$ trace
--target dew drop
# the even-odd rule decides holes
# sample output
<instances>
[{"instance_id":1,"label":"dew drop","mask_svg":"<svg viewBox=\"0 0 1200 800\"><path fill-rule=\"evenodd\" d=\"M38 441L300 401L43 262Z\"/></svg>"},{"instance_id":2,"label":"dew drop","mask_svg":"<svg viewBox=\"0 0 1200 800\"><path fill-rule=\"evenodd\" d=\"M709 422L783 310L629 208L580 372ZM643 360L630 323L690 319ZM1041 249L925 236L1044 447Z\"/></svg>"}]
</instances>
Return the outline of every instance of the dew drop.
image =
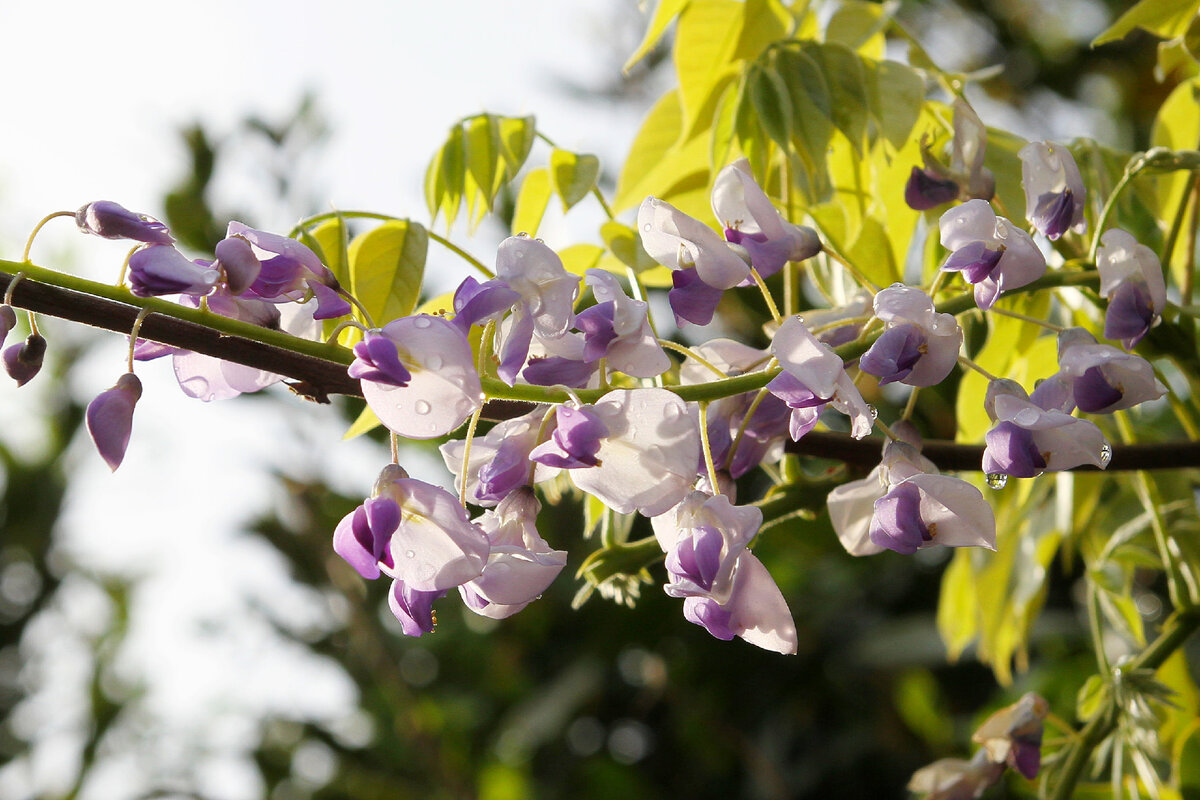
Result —
<instances>
[{"instance_id":1,"label":"dew drop","mask_svg":"<svg viewBox=\"0 0 1200 800\"><path fill-rule=\"evenodd\" d=\"M521 231L516 234L517 238L522 238L527 239L529 238L529 234L525 231Z\"/></svg>"},{"instance_id":2,"label":"dew drop","mask_svg":"<svg viewBox=\"0 0 1200 800\"><path fill-rule=\"evenodd\" d=\"M797 316L796 318L798 322L802 325L806 325L804 318L801 316Z\"/></svg>"},{"instance_id":3,"label":"dew drop","mask_svg":"<svg viewBox=\"0 0 1200 800\"><path fill-rule=\"evenodd\" d=\"M430 404L424 400L418 400L414 405L414 411L419 415L425 415L429 413L431 409Z\"/></svg>"},{"instance_id":4,"label":"dew drop","mask_svg":"<svg viewBox=\"0 0 1200 800\"><path fill-rule=\"evenodd\" d=\"M991 489L996 490L1002 489L1007 485L1008 475L1001 473L988 473L985 478L987 484Z\"/></svg>"},{"instance_id":5,"label":"dew drop","mask_svg":"<svg viewBox=\"0 0 1200 800\"><path fill-rule=\"evenodd\" d=\"M652 224L650 223L645 223L643 226L643 231L646 232L651 232L652 230Z\"/></svg>"},{"instance_id":6,"label":"dew drop","mask_svg":"<svg viewBox=\"0 0 1200 800\"><path fill-rule=\"evenodd\" d=\"M1100 464L1102 468L1106 468L1112 459L1112 448L1107 442L1101 447L1100 454Z\"/></svg>"},{"instance_id":7,"label":"dew drop","mask_svg":"<svg viewBox=\"0 0 1200 800\"><path fill-rule=\"evenodd\" d=\"M419 329L427 329L431 324L431 319L426 316L417 316L414 321L414 326Z\"/></svg>"},{"instance_id":8,"label":"dew drop","mask_svg":"<svg viewBox=\"0 0 1200 800\"><path fill-rule=\"evenodd\" d=\"M444 362L441 356L436 354L431 354L425 359L427 368L431 370L438 370L443 366Z\"/></svg>"},{"instance_id":9,"label":"dew drop","mask_svg":"<svg viewBox=\"0 0 1200 800\"><path fill-rule=\"evenodd\" d=\"M536 238L535 240L537 243L541 243L544 244L544 240L540 238Z\"/></svg>"},{"instance_id":10,"label":"dew drop","mask_svg":"<svg viewBox=\"0 0 1200 800\"><path fill-rule=\"evenodd\" d=\"M679 407L675 405L667 405L664 409L663 415L666 420L671 421L678 419L683 414L683 410Z\"/></svg>"},{"instance_id":11,"label":"dew drop","mask_svg":"<svg viewBox=\"0 0 1200 800\"><path fill-rule=\"evenodd\" d=\"M904 288L905 284L901 282L897 281L892 283L889 288Z\"/></svg>"},{"instance_id":12,"label":"dew drop","mask_svg":"<svg viewBox=\"0 0 1200 800\"><path fill-rule=\"evenodd\" d=\"M879 414L878 409L872 405L868 405L867 408L869 414L872 420L877 419Z\"/></svg>"},{"instance_id":13,"label":"dew drop","mask_svg":"<svg viewBox=\"0 0 1200 800\"><path fill-rule=\"evenodd\" d=\"M405 556L410 559L415 558L415 551L414 551L410 549L405 552Z\"/></svg>"}]
</instances>

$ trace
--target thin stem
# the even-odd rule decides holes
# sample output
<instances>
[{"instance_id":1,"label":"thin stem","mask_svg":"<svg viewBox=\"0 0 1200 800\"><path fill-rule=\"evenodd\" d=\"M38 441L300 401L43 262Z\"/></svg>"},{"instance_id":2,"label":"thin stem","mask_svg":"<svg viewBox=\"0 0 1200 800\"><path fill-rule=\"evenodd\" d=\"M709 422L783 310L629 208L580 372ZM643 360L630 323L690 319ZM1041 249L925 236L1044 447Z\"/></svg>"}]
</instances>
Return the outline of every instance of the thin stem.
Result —
<instances>
[{"instance_id":1,"label":"thin stem","mask_svg":"<svg viewBox=\"0 0 1200 800\"><path fill-rule=\"evenodd\" d=\"M389 431L389 438L391 462L398 465L399 461L399 435L394 432Z\"/></svg>"},{"instance_id":2,"label":"thin stem","mask_svg":"<svg viewBox=\"0 0 1200 800\"><path fill-rule=\"evenodd\" d=\"M1093 580L1087 580L1087 616L1092 644L1096 661L1100 674L1106 674L1110 671L1111 666L1104 648L1104 640L1102 620L1099 604L1098 588Z\"/></svg>"},{"instance_id":3,"label":"thin stem","mask_svg":"<svg viewBox=\"0 0 1200 800\"><path fill-rule=\"evenodd\" d=\"M868 278L844 256L832 247L826 241L823 248L828 257L835 261L853 275L857 281L873 295L878 293L880 287Z\"/></svg>"},{"instance_id":4,"label":"thin stem","mask_svg":"<svg viewBox=\"0 0 1200 800\"><path fill-rule=\"evenodd\" d=\"M31 249L36 236L40 231L44 225L54 218L66 216L75 217L76 212L66 211L58 211L50 214L43 218L35 227L28 238L23 253L22 262L29 263L30 257Z\"/></svg>"},{"instance_id":5,"label":"thin stem","mask_svg":"<svg viewBox=\"0 0 1200 800\"><path fill-rule=\"evenodd\" d=\"M999 379L984 369L971 359L960 355L957 360L959 364L977 372L989 381L995 381Z\"/></svg>"},{"instance_id":6,"label":"thin stem","mask_svg":"<svg viewBox=\"0 0 1200 800\"><path fill-rule=\"evenodd\" d=\"M698 406L699 414L698 423L704 461L713 494L719 494L720 490L708 435L707 416L708 402L700 402Z\"/></svg>"},{"instance_id":7,"label":"thin stem","mask_svg":"<svg viewBox=\"0 0 1200 800\"><path fill-rule=\"evenodd\" d=\"M129 267L130 262L132 255L142 248L141 244L130 249L126 254L124 258L118 275L118 279L115 284L117 286L124 286ZM202 298L202 302L206 302L206 298Z\"/></svg>"},{"instance_id":8,"label":"thin stem","mask_svg":"<svg viewBox=\"0 0 1200 800\"><path fill-rule=\"evenodd\" d=\"M921 387L914 387L911 391L900 419L907 421L911 419L915 410L916 401Z\"/></svg>"},{"instance_id":9,"label":"thin stem","mask_svg":"<svg viewBox=\"0 0 1200 800\"><path fill-rule=\"evenodd\" d=\"M892 441L901 441L901 438L885 423L879 419L872 420L876 426L880 428L885 435Z\"/></svg>"},{"instance_id":10,"label":"thin stem","mask_svg":"<svg viewBox=\"0 0 1200 800\"><path fill-rule=\"evenodd\" d=\"M348 329L353 328L365 333L369 330L367 326L355 320L346 320L337 324L331 333L326 339L326 343L336 343L341 333Z\"/></svg>"},{"instance_id":11,"label":"thin stem","mask_svg":"<svg viewBox=\"0 0 1200 800\"><path fill-rule=\"evenodd\" d=\"M1188 227L1185 249L1185 268L1180 288L1181 300L1181 305L1187 306L1191 304L1193 295L1195 266L1194 261L1197 238L1197 227L1200 223L1200 173L1193 178L1191 190L1192 204L1191 223Z\"/></svg>"},{"instance_id":12,"label":"thin stem","mask_svg":"<svg viewBox=\"0 0 1200 800\"><path fill-rule=\"evenodd\" d=\"M367 328L375 328L376 326L372 316L361 302L352 294L339 285L337 289L338 293L350 302L360 313ZM329 340L334 341L334 337L332 335Z\"/></svg>"},{"instance_id":13,"label":"thin stem","mask_svg":"<svg viewBox=\"0 0 1200 800\"><path fill-rule=\"evenodd\" d=\"M1167 236L1164 242L1161 258L1161 263L1169 267L1173 254L1188 208L1196 199L1193 194L1197 187L1200 187L1200 172L1193 175L1190 188L1185 188L1173 219Z\"/></svg>"},{"instance_id":14,"label":"thin stem","mask_svg":"<svg viewBox=\"0 0 1200 800\"><path fill-rule=\"evenodd\" d=\"M732 466L733 461L743 439L747 428L758 408L769 392L765 388L760 390L752 401L741 422L731 446L724 465L725 469L729 470Z\"/></svg>"},{"instance_id":15,"label":"thin stem","mask_svg":"<svg viewBox=\"0 0 1200 800\"><path fill-rule=\"evenodd\" d=\"M25 277L25 272L18 272L11 280L4 294L3 305L10 306L12 301L13 294L16 287Z\"/></svg>"},{"instance_id":16,"label":"thin stem","mask_svg":"<svg viewBox=\"0 0 1200 800\"><path fill-rule=\"evenodd\" d=\"M729 376L724 372L690 348L672 341L664 339L657 339L659 345L665 349L669 349L697 362L711 371L719 378L728 378Z\"/></svg>"},{"instance_id":17,"label":"thin stem","mask_svg":"<svg viewBox=\"0 0 1200 800\"><path fill-rule=\"evenodd\" d=\"M1132 171L1127 168L1107 198L1104 206L1097 220L1091 246L1089 250L1089 260L1094 262L1100 243L1100 239L1105 230L1108 218L1114 209L1117 198L1135 175L1137 171Z\"/></svg>"},{"instance_id":18,"label":"thin stem","mask_svg":"<svg viewBox=\"0 0 1200 800\"><path fill-rule=\"evenodd\" d=\"M782 318L769 290L764 281L756 269L751 268L749 272L750 276L758 287L775 322L779 323Z\"/></svg>"},{"instance_id":19,"label":"thin stem","mask_svg":"<svg viewBox=\"0 0 1200 800\"><path fill-rule=\"evenodd\" d=\"M458 478L459 482L459 493L460 505L465 509L467 505L467 476L473 439L483 408L482 402L471 415L464 440L464 446L461 466Z\"/></svg>"},{"instance_id":20,"label":"thin stem","mask_svg":"<svg viewBox=\"0 0 1200 800\"><path fill-rule=\"evenodd\" d=\"M134 352L142 324L150 312L148 308L141 309L136 317L129 336L129 344L127 362L127 371L131 373L134 371Z\"/></svg>"},{"instance_id":21,"label":"thin stem","mask_svg":"<svg viewBox=\"0 0 1200 800\"><path fill-rule=\"evenodd\" d=\"M994 305L989 311L994 314L1020 320L1060 333L1066 329L1064 327L1017 312L1004 309Z\"/></svg>"}]
</instances>

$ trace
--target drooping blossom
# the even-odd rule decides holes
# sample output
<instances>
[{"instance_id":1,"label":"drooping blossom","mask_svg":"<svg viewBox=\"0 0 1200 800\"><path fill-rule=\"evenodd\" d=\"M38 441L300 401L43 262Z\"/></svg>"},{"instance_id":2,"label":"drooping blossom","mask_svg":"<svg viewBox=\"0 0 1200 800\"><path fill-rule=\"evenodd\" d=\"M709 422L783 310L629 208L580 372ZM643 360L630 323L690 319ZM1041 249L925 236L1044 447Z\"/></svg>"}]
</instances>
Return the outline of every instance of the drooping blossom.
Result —
<instances>
[{"instance_id":1,"label":"drooping blossom","mask_svg":"<svg viewBox=\"0 0 1200 800\"><path fill-rule=\"evenodd\" d=\"M394 580L389 603L408 635L419 635L432 629L432 602L448 590L478 577L482 572L490 551L488 540L482 529L473 523L455 497L443 489L411 478L398 465L390 464L382 470L370 498L340 521L333 535L333 549L364 578L373 579L385 574Z\"/></svg>"},{"instance_id":2,"label":"drooping blossom","mask_svg":"<svg viewBox=\"0 0 1200 800\"><path fill-rule=\"evenodd\" d=\"M261 299L271 301L301 301L311 295L316 301L317 307L312 316L318 320L331 319L350 314L350 304L339 293L339 284L336 278L313 251L301 242L285 236L255 229L232 220L227 227L226 239L241 239L252 247L250 254L260 263L257 272L246 291ZM233 267L235 274L234 283L241 285L254 270L243 247L223 252Z\"/></svg>"},{"instance_id":3,"label":"drooping blossom","mask_svg":"<svg viewBox=\"0 0 1200 800\"><path fill-rule=\"evenodd\" d=\"M880 385L896 381L913 386L926 387L940 383L955 366L962 341L962 332L953 315L935 312L932 299L919 288L897 285L879 291L874 298L875 315L886 324L885 330L860 359L858 364L862 370L880 378Z\"/></svg>"},{"instance_id":4,"label":"drooping blossom","mask_svg":"<svg viewBox=\"0 0 1200 800\"><path fill-rule=\"evenodd\" d=\"M585 281L592 289L597 304L576 315L576 326L584 333L584 359L590 362L605 358L609 367L630 376L650 378L661 374L671 367L671 362L663 350L649 324L647 303L627 297L614 275L606 270L592 268L586 271Z\"/></svg>"},{"instance_id":5,"label":"drooping blossom","mask_svg":"<svg viewBox=\"0 0 1200 800\"><path fill-rule=\"evenodd\" d=\"M133 212L112 201L95 201L81 207L75 214L76 223L80 230L86 233L109 239L126 239L159 245L168 245L174 242L165 225L149 216Z\"/></svg>"},{"instance_id":6,"label":"drooping blossom","mask_svg":"<svg viewBox=\"0 0 1200 800\"><path fill-rule=\"evenodd\" d=\"M133 294L140 297L148 297L172 294L183 294L197 296L207 295L214 289L221 272L206 261L189 259L172 245L151 245L137 250L129 257L129 271L130 289Z\"/></svg>"},{"instance_id":7,"label":"drooping blossom","mask_svg":"<svg viewBox=\"0 0 1200 800\"><path fill-rule=\"evenodd\" d=\"M801 261L812 257L821 251L822 247L816 232L810 228L793 224L785 220L754 179L748 159L742 158L720 170L715 180L711 198L713 210L717 219L725 228L725 237L728 242L743 246L750 255L753 266L763 278L773 275L790 261Z\"/></svg>"},{"instance_id":8,"label":"drooping blossom","mask_svg":"<svg viewBox=\"0 0 1200 800\"><path fill-rule=\"evenodd\" d=\"M648 254L657 262L673 270L695 269L698 277L706 286L720 290L730 289L748 278L750 265L708 226L658 198L648 197L639 208L638 225L643 246Z\"/></svg>"},{"instance_id":9,"label":"drooping blossom","mask_svg":"<svg viewBox=\"0 0 1200 800\"><path fill-rule=\"evenodd\" d=\"M1111 456L1111 448L1100 429L1089 421L1077 418L1055 406L1044 408L1032 401L1020 385L1011 380L999 379L989 385L984 405L995 424L986 435L982 467L985 473L1006 475L1014 477L1033 477L1045 471L1067 470L1086 464L1105 469Z\"/></svg>"},{"instance_id":10,"label":"drooping blossom","mask_svg":"<svg viewBox=\"0 0 1200 800\"><path fill-rule=\"evenodd\" d=\"M243 294L252 287L262 271L262 263L254 253L254 248L247 239L241 236L230 236L218 242L214 249L215 260L212 267L219 269L225 280L229 292L235 296Z\"/></svg>"},{"instance_id":11,"label":"drooping blossom","mask_svg":"<svg viewBox=\"0 0 1200 800\"><path fill-rule=\"evenodd\" d=\"M530 455L542 436L543 421L548 411L548 406L539 406L527 414L499 422L486 435L472 439L465 475L466 482L465 497L473 504L488 507L495 506L516 489L550 478L557 471L545 466L531 462ZM446 467L455 477L455 490L463 492L463 457L467 450L465 440L453 439L441 445L439 449Z\"/></svg>"},{"instance_id":12,"label":"drooping blossom","mask_svg":"<svg viewBox=\"0 0 1200 800\"><path fill-rule=\"evenodd\" d=\"M797 646L796 629L790 612L780 591L761 561L746 548L763 521L761 511L753 506L734 506L725 495L710 496L703 491L689 493L676 507L652 520L655 535L666 556L665 562L670 580L664 588L669 596L684 598L684 616L689 621L702 626L716 638L727 640L737 636L756 646L785 654L795 654Z\"/></svg>"},{"instance_id":13,"label":"drooping blossom","mask_svg":"<svg viewBox=\"0 0 1200 800\"><path fill-rule=\"evenodd\" d=\"M87 406L85 418L88 431L100 455L114 472L121 463L130 441L134 408L142 393L142 383L131 371L121 375L114 386L98 395Z\"/></svg>"},{"instance_id":14,"label":"drooping blossom","mask_svg":"<svg viewBox=\"0 0 1200 800\"><path fill-rule=\"evenodd\" d=\"M1058 339L1058 356L1061 376L1070 386L1074 403L1082 412L1100 414L1126 409L1166 395L1167 389L1155 375L1152 365L1142 357L1105 344L1099 344L1092 335L1082 328L1073 328L1060 333Z\"/></svg>"},{"instance_id":15,"label":"drooping blossom","mask_svg":"<svg viewBox=\"0 0 1200 800\"><path fill-rule=\"evenodd\" d=\"M550 437L529 452L529 460L551 467L565 469L576 469L600 466L598 456L602 440L610 435L608 427L592 407L586 406L574 407L563 403L555 408L555 421Z\"/></svg>"},{"instance_id":16,"label":"drooping blossom","mask_svg":"<svg viewBox=\"0 0 1200 800\"><path fill-rule=\"evenodd\" d=\"M939 220L941 244L952 253L940 269L947 271L960 271L967 282L973 284L976 303L983 310L990 308L1002 292L1024 286L1040 278L1046 271L1045 258L1027 233L1014 225L1008 219L996 215L990 204L983 200L973 199L946 212Z\"/></svg>"},{"instance_id":17,"label":"drooping blossom","mask_svg":"<svg viewBox=\"0 0 1200 800\"><path fill-rule=\"evenodd\" d=\"M1137 242L1131 234L1119 229L1110 229L1102 234L1096 258L1097 268L1100 274L1100 292L1109 302L1105 318L1104 336L1109 339L1121 340L1126 349L1132 349L1159 322L1166 305L1166 289L1161 264L1153 250Z\"/></svg>"},{"instance_id":18,"label":"drooping blossom","mask_svg":"<svg viewBox=\"0 0 1200 800\"><path fill-rule=\"evenodd\" d=\"M860 439L869 434L874 420L872 412L845 371L843 361L834 351L811 334L801 319L793 316L784 321L772 339L771 350L784 370L765 387L792 408L789 430L793 440L798 440L815 426L820 413L828 404L851 418L851 435Z\"/></svg>"},{"instance_id":19,"label":"drooping blossom","mask_svg":"<svg viewBox=\"0 0 1200 800\"><path fill-rule=\"evenodd\" d=\"M490 550L481 575L457 587L466 606L476 613L495 619L505 618L518 612L544 592L565 566L567 555L566 551L552 549L535 527L540 505L531 489L523 488L511 493L493 509L486 511L476 522L488 539Z\"/></svg>"},{"instance_id":20,"label":"drooping blossom","mask_svg":"<svg viewBox=\"0 0 1200 800\"><path fill-rule=\"evenodd\" d=\"M1049 705L1045 699L1030 691L1022 696L1017 702L994 713L976 730L972 737L973 741L982 745L989 759L995 764L1006 764L1021 773L1027 780L1033 780L1039 772L1041 760L1041 745L1045 718L1049 712Z\"/></svg>"},{"instance_id":21,"label":"drooping blossom","mask_svg":"<svg viewBox=\"0 0 1200 800\"><path fill-rule=\"evenodd\" d=\"M650 517L663 513L680 502L694 483L700 461L700 439L695 420L682 400L672 392L657 388L613 390L601 397L590 409L609 431L593 454L597 465L569 470L569 476L578 488L596 497L618 513L629 514L635 511Z\"/></svg>"},{"instance_id":22,"label":"drooping blossom","mask_svg":"<svg viewBox=\"0 0 1200 800\"><path fill-rule=\"evenodd\" d=\"M979 749L971 760L952 758L941 759L915 772L907 785L908 791L922 795L920 800L973 800L982 796L985 791L1000 780L1005 770L1005 765L992 762L985 749Z\"/></svg>"},{"instance_id":23,"label":"drooping blossom","mask_svg":"<svg viewBox=\"0 0 1200 800\"><path fill-rule=\"evenodd\" d=\"M1045 141L1034 141L1025 146L1017 153L1022 163L1022 181L1026 198L1026 217L1037 230L1055 241L1069 229L1081 234L1087 229L1084 217L1085 201L1085 190L1079 170L1070 152L1062 145Z\"/></svg>"},{"instance_id":24,"label":"drooping blossom","mask_svg":"<svg viewBox=\"0 0 1200 800\"><path fill-rule=\"evenodd\" d=\"M392 380L360 379L364 398L383 424L396 433L407 438L428 439L445 435L459 426L480 406L482 391L471 348L462 330L445 318L422 314L397 319L371 334L376 341L389 340L396 350L399 363L410 373L410 380L401 388Z\"/></svg>"},{"instance_id":25,"label":"drooping blossom","mask_svg":"<svg viewBox=\"0 0 1200 800\"><path fill-rule=\"evenodd\" d=\"M923 168L913 165L905 187L905 202L910 208L920 211L933 209L957 199L960 192L958 183L950 177L944 177L935 170L928 167Z\"/></svg>"},{"instance_id":26,"label":"drooping blossom","mask_svg":"<svg viewBox=\"0 0 1200 800\"><path fill-rule=\"evenodd\" d=\"M921 145L924 167L913 167L905 189L905 201L914 210L930 210L960 197L991 200L995 192L995 179L991 171L984 166L987 133L986 128L971 107L961 96L953 102L953 132L950 167L944 167L929 151L923 139Z\"/></svg>"},{"instance_id":27,"label":"drooping blossom","mask_svg":"<svg viewBox=\"0 0 1200 800\"><path fill-rule=\"evenodd\" d=\"M792 412L782 400L770 393L749 392L709 402L706 416L710 450L718 470L727 469L731 478L739 478L761 463L777 461L782 454L787 424ZM703 364L689 358L680 368L679 377L681 385L701 384L723 376L732 377L763 369L770 359L770 353L729 339L718 338L695 346L691 350L708 362ZM718 369L721 374L715 374L711 367Z\"/></svg>"},{"instance_id":28,"label":"drooping blossom","mask_svg":"<svg viewBox=\"0 0 1200 800\"><path fill-rule=\"evenodd\" d=\"M46 340L40 334L32 333L22 342L11 345L4 349L3 354L4 365L9 376L15 380L18 386L24 385L37 375L42 367L47 345Z\"/></svg>"},{"instance_id":29,"label":"drooping blossom","mask_svg":"<svg viewBox=\"0 0 1200 800\"><path fill-rule=\"evenodd\" d=\"M885 446L881 463L864 479L843 484L830 492L827 503L832 524L842 544L852 556L870 555L889 549L905 554L936 545L953 547L974 546L995 550L995 520L991 508L979 490L963 480L943 474L910 443L890 440Z\"/></svg>"}]
</instances>

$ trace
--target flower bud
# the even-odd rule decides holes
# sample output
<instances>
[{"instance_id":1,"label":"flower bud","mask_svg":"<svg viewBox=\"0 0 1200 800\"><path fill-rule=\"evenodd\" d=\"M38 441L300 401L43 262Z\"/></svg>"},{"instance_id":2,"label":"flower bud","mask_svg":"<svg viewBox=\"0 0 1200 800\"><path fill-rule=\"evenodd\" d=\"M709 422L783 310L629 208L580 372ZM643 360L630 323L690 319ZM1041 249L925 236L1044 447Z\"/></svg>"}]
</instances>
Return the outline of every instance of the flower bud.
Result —
<instances>
[{"instance_id":1,"label":"flower bud","mask_svg":"<svg viewBox=\"0 0 1200 800\"><path fill-rule=\"evenodd\" d=\"M172 244L174 240L164 224L148 216L130 211L114 202L108 201L96 201L81 207L75 214L76 222L81 231L109 239L129 239L154 244Z\"/></svg>"},{"instance_id":2,"label":"flower bud","mask_svg":"<svg viewBox=\"0 0 1200 800\"><path fill-rule=\"evenodd\" d=\"M8 334L15 326L16 322L16 315L14 310L9 304L0 305L0 345L2 345Z\"/></svg>"},{"instance_id":3,"label":"flower bud","mask_svg":"<svg viewBox=\"0 0 1200 800\"><path fill-rule=\"evenodd\" d=\"M240 295L250 288L261 272L262 264L254 254L252 246L242 237L232 236L218 242L214 250L217 260L213 267L218 267L224 272L230 294Z\"/></svg>"},{"instance_id":4,"label":"flower bud","mask_svg":"<svg viewBox=\"0 0 1200 800\"><path fill-rule=\"evenodd\" d=\"M88 406L86 412L86 422L88 430L101 456L114 472L121 463L130 440L134 408L142 393L142 384L134 373L124 373L113 387L97 396Z\"/></svg>"},{"instance_id":5,"label":"flower bud","mask_svg":"<svg viewBox=\"0 0 1200 800\"><path fill-rule=\"evenodd\" d=\"M147 297L174 294L207 295L213 288L220 273L210 265L193 261L171 246L155 245L137 250L129 259L129 275L132 294L141 297Z\"/></svg>"},{"instance_id":6,"label":"flower bud","mask_svg":"<svg viewBox=\"0 0 1200 800\"><path fill-rule=\"evenodd\" d=\"M9 375L16 381L18 386L22 386L34 377L41 369L47 344L45 338L38 334L30 334L23 344L15 344L4 350L3 357L5 367Z\"/></svg>"}]
</instances>

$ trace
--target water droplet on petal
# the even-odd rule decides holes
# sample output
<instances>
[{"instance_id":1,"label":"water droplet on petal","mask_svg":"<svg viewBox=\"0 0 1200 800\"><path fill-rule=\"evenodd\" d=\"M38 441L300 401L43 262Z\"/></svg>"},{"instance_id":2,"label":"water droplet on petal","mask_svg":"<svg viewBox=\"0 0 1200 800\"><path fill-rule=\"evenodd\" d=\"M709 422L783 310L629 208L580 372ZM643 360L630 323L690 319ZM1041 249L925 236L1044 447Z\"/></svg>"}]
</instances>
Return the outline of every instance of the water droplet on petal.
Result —
<instances>
[{"instance_id":1,"label":"water droplet on petal","mask_svg":"<svg viewBox=\"0 0 1200 800\"><path fill-rule=\"evenodd\" d=\"M413 323L415 327L420 329L424 329L428 328L431 324L431 319L426 316L418 316Z\"/></svg>"},{"instance_id":2,"label":"water droplet on petal","mask_svg":"<svg viewBox=\"0 0 1200 800\"><path fill-rule=\"evenodd\" d=\"M441 356L436 354L431 354L425 359L426 363L426 367L431 370L438 370L443 366L444 362Z\"/></svg>"},{"instance_id":3,"label":"water droplet on petal","mask_svg":"<svg viewBox=\"0 0 1200 800\"><path fill-rule=\"evenodd\" d=\"M897 281L892 283L888 288L905 288L905 283Z\"/></svg>"},{"instance_id":4,"label":"water droplet on petal","mask_svg":"<svg viewBox=\"0 0 1200 800\"><path fill-rule=\"evenodd\" d=\"M650 223L645 223L643 226L643 230L646 232L651 232L652 230L652 224Z\"/></svg>"},{"instance_id":5,"label":"water droplet on petal","mask_svg":"<svg viewBox=\"0 0 1200 800\"><path fill-rule=\"evenodd\" d=\"M415 558L415 551L414 551L410 549L405 552L405 556L410 559Z\"/></svg>"},{"instance_id":6,"label":"water droplet on petal","mask_svg":"<svg viewBox=\"0 0 1200 800\"><path fill-rule=\"evenodd\" d=\"M528 233L524 231L520 231L515 235L519 238L529 238L529 234Z\"/></svg>"},{"instance_id":7,"label":"water droplet on petal","mask_svg":"<svg viewBox=\"0 0 1200 800\"><path fill-rule=\"evenodd\" d=\"M682 415L683 411L681 408L675 405L667 405L664 409L664 418L669 421L677 419Z\"/></svg>"},{"instance_id":8,"label":"water droplet on petal","mask_svg":"<svg viewBox=\"0 0 1200 800\"><path fill-rule=\"evenodd\" d=\"M539 243L543 243L544 245L544 240L540 238L536 238L535 241Z\"/></svg>"},{"instance_id":9,"label":"water droplet on petal","mask_svg":"<svg viewBox=\"0 0 1200 800\"><path fill-rule=\"evenodd\" d=\"M431 406L426 400L418 400L414 405L414 411L419 415L427 415L431 410Z\"/></svg>"},{"instance_id":10,"label":"water droplet on petal","mask_svg":"<svg viewBox=\"0 0 1200 800\"><path fill-rule=\"evenodd\" d=\"M1107 442L1101 448L1100 455L1101 468L1106 468L1112 459L1112 448Z\"/></svg>"},{"instance_id":11,"label":"water droplet on petal","mask_svg":"<svg viewBox=\"0 0 1200 800\"><path fill-rule=\"evenodd\" d=\"M988 473L985 478L987 485L994 490L1001 490L1007 485L1008 475L1001 473Z\"/></svg>"}]
</instances>

